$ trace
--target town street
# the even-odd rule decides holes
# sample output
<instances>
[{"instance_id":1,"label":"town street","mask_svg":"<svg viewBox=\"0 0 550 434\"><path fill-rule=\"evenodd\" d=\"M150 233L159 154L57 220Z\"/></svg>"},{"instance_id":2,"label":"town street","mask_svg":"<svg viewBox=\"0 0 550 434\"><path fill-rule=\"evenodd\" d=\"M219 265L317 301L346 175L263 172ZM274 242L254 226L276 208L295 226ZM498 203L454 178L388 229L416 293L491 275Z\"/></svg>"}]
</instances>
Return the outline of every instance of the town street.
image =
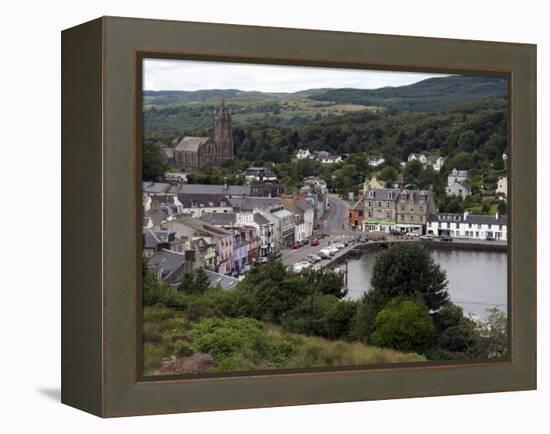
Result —
<instances>
[{"instance_id":1,"label":"town street","mask_svg":"<svg viewBox=\"0 0 550 434\"><path fill-rule=\"evenodd\" d=\"M329 204L329 208L320 223L320 232L329 235L324 238L319 238L319 246L306 245L298 249L281 249L282 256L281 260L285 265L289 265L303 261L305 256L308 254L317 252L323 248L328 246L330 242L353 238L358 234L345 228L348 216L348 204L334 195L329 195L328 200Z\"/></svg>"}]
</instances>

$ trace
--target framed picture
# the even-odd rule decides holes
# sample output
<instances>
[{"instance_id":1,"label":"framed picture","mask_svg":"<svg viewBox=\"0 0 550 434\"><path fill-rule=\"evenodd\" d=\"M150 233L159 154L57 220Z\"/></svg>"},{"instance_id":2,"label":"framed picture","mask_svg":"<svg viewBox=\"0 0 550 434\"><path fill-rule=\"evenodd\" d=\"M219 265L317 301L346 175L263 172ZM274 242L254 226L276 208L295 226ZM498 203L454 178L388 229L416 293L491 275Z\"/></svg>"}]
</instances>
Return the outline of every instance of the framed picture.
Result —
<instances>
[{"instance_id":1,"label":"framed picture","mask_svg":"<svg viewBox=\"0 0 550 434\"><path fill-rule=\"evenodd\" d=\"M534 389L536 385L536 45L104 17L62 32L62 402L103 417Z\"/></svg>"}]
</instances>

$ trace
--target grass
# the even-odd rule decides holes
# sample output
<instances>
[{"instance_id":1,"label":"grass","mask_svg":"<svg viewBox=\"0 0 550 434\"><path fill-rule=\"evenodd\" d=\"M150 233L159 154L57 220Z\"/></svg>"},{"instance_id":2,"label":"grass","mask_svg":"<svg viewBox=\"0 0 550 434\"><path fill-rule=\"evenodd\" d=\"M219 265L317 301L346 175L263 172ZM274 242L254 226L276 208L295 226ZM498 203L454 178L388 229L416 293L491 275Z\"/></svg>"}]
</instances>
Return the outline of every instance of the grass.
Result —
<instances>
[{"instance_id":1,"label":"grass","mask_svg":"<svg viewBox=\"0 0 550 434\"><path fill-rule=\"evenodd\" d=\"M244 333L236 329L242 326L242 321L235 319L218 320L223 323L223 333L217 336L231 336L233 340L233 349L222 354L213 350L216 355L216 371L238 371L287 368L332 367L341 366L418 361L423 361L426 357L413 353L401 353L397 351L375 347L357 342L336 341L286 332L280 326L248 320L253 324L247 324L248 329L253 328L250 335L245 327ZM149 306L144 308L143 318L144 354L144 365L145 375L153 375L160 365L163 358L188 356L198 351L196 347L205 341L215 346L215 335L198 335L208 328L203 326L217 319L207 319L191 320L187 318L185 312L167 308L162 306Z\"/></svg>"}]
</instances>

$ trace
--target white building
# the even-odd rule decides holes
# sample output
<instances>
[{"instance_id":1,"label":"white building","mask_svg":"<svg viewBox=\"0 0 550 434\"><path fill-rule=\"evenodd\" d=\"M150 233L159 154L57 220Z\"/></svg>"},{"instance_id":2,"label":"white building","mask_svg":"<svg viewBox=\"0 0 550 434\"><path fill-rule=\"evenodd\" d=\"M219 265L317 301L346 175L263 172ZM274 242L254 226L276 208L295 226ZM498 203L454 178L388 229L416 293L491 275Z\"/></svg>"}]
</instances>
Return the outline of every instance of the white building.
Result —
<instances>
[{"instance_id":1,"label":"white building","mask_svg":"<svg viewBox=\"0 0 550 434\"><path fill-rule=\"evenodd\" d=\"M322 158L320 158L321 163L326 164L334 164L339 163L343 161L341 156L331 155L329 155Z\"/></svg>"},{"instance_id":2,"label":"white building","mask_svg":"<svg viewBox=\"0 0 550 434\"><path fill-rule=\"evenodd\" d=\"M425 168L430 166L436 171L440 171L445 161L445 158L440 156L436 156L421 154L413 153L408 156L408 162L413 161L419 161Z\"/></svg>"},{"instance_id":3,"label":"white building","mask_svg":"<svg viewBox=\"0 0 550 434\"><path fill-rule=\"evenodd\" d=\"M299 149L297 153L296 158L299 160L303 159L307 159L312 158L312 155L308 149Z\"/></svg>"},{"instance_id":4,"label":"white building","mask_svg":"<svg viewBox=\"0 0 550 434\"><path fill-rule=\"evenodd\" d=\"M506 199L507 195L507 177L502 177L498 179L496 192L502 194Z\"/></svg>"},{"instance_id":5,"label":"white building","mask_svg":"<svg viewBox=\"0 0 550 434\"><path fill-rule=\"evenodd\" d=\"M448 179L448 187L452 186L455 182L462 184L468 179L468 171L466 170L458 170L454 167L450 173L449 172Z\"/></svg>"},{"instance_id":6,"label":"white building","mask_svg":"<svg viewBox=\"0 0 550 434\"><path fill-rule=\"evenodd\" d=\"M430 215L427 225L427 234L436 236L447 235L457 238L466 239L484 240L488 238L505 241L507 240L507 216L498 214L494 215L472 215L467 212L463 214L440 213Z\"/></svg>"},{"instance_id":7,"label":"white building","mask_svg":"<svg viewBox=\"0 0 550 434\"><path fill-rule=\"evenodd\" d=\"M366 159L368 160L368 164L373 167L376 167L384 163L385 161L386 160L382 157L380 156L370 156Z\"/></svg>"}]
</instances>

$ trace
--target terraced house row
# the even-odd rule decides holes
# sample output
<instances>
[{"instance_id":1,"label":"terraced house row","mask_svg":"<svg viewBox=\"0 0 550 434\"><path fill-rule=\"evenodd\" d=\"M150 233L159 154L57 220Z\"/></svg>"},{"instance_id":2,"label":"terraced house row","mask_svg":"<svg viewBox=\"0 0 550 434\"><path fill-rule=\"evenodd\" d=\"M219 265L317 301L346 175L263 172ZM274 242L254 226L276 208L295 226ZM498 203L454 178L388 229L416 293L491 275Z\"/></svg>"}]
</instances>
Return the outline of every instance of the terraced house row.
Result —
<instances>
[{"instance_id":1,"label":"terraced house row","mask_svg":"<svg viewBox=\"0 0 550 434\"><path fill-rule=\"evenodd\" d=\"M315 235L319 222L327 208L328 196L326 185L322 180L308 180L300 191L292 196L269 197L253 196L249 186L182 184L147 182L142 184L143 246L143 258L149 269L160 279L172 284L177 284L185 272L201 267L219 275L241 275L254 265L260 263L269 255Z\"/></svg>"}]
</instances>

